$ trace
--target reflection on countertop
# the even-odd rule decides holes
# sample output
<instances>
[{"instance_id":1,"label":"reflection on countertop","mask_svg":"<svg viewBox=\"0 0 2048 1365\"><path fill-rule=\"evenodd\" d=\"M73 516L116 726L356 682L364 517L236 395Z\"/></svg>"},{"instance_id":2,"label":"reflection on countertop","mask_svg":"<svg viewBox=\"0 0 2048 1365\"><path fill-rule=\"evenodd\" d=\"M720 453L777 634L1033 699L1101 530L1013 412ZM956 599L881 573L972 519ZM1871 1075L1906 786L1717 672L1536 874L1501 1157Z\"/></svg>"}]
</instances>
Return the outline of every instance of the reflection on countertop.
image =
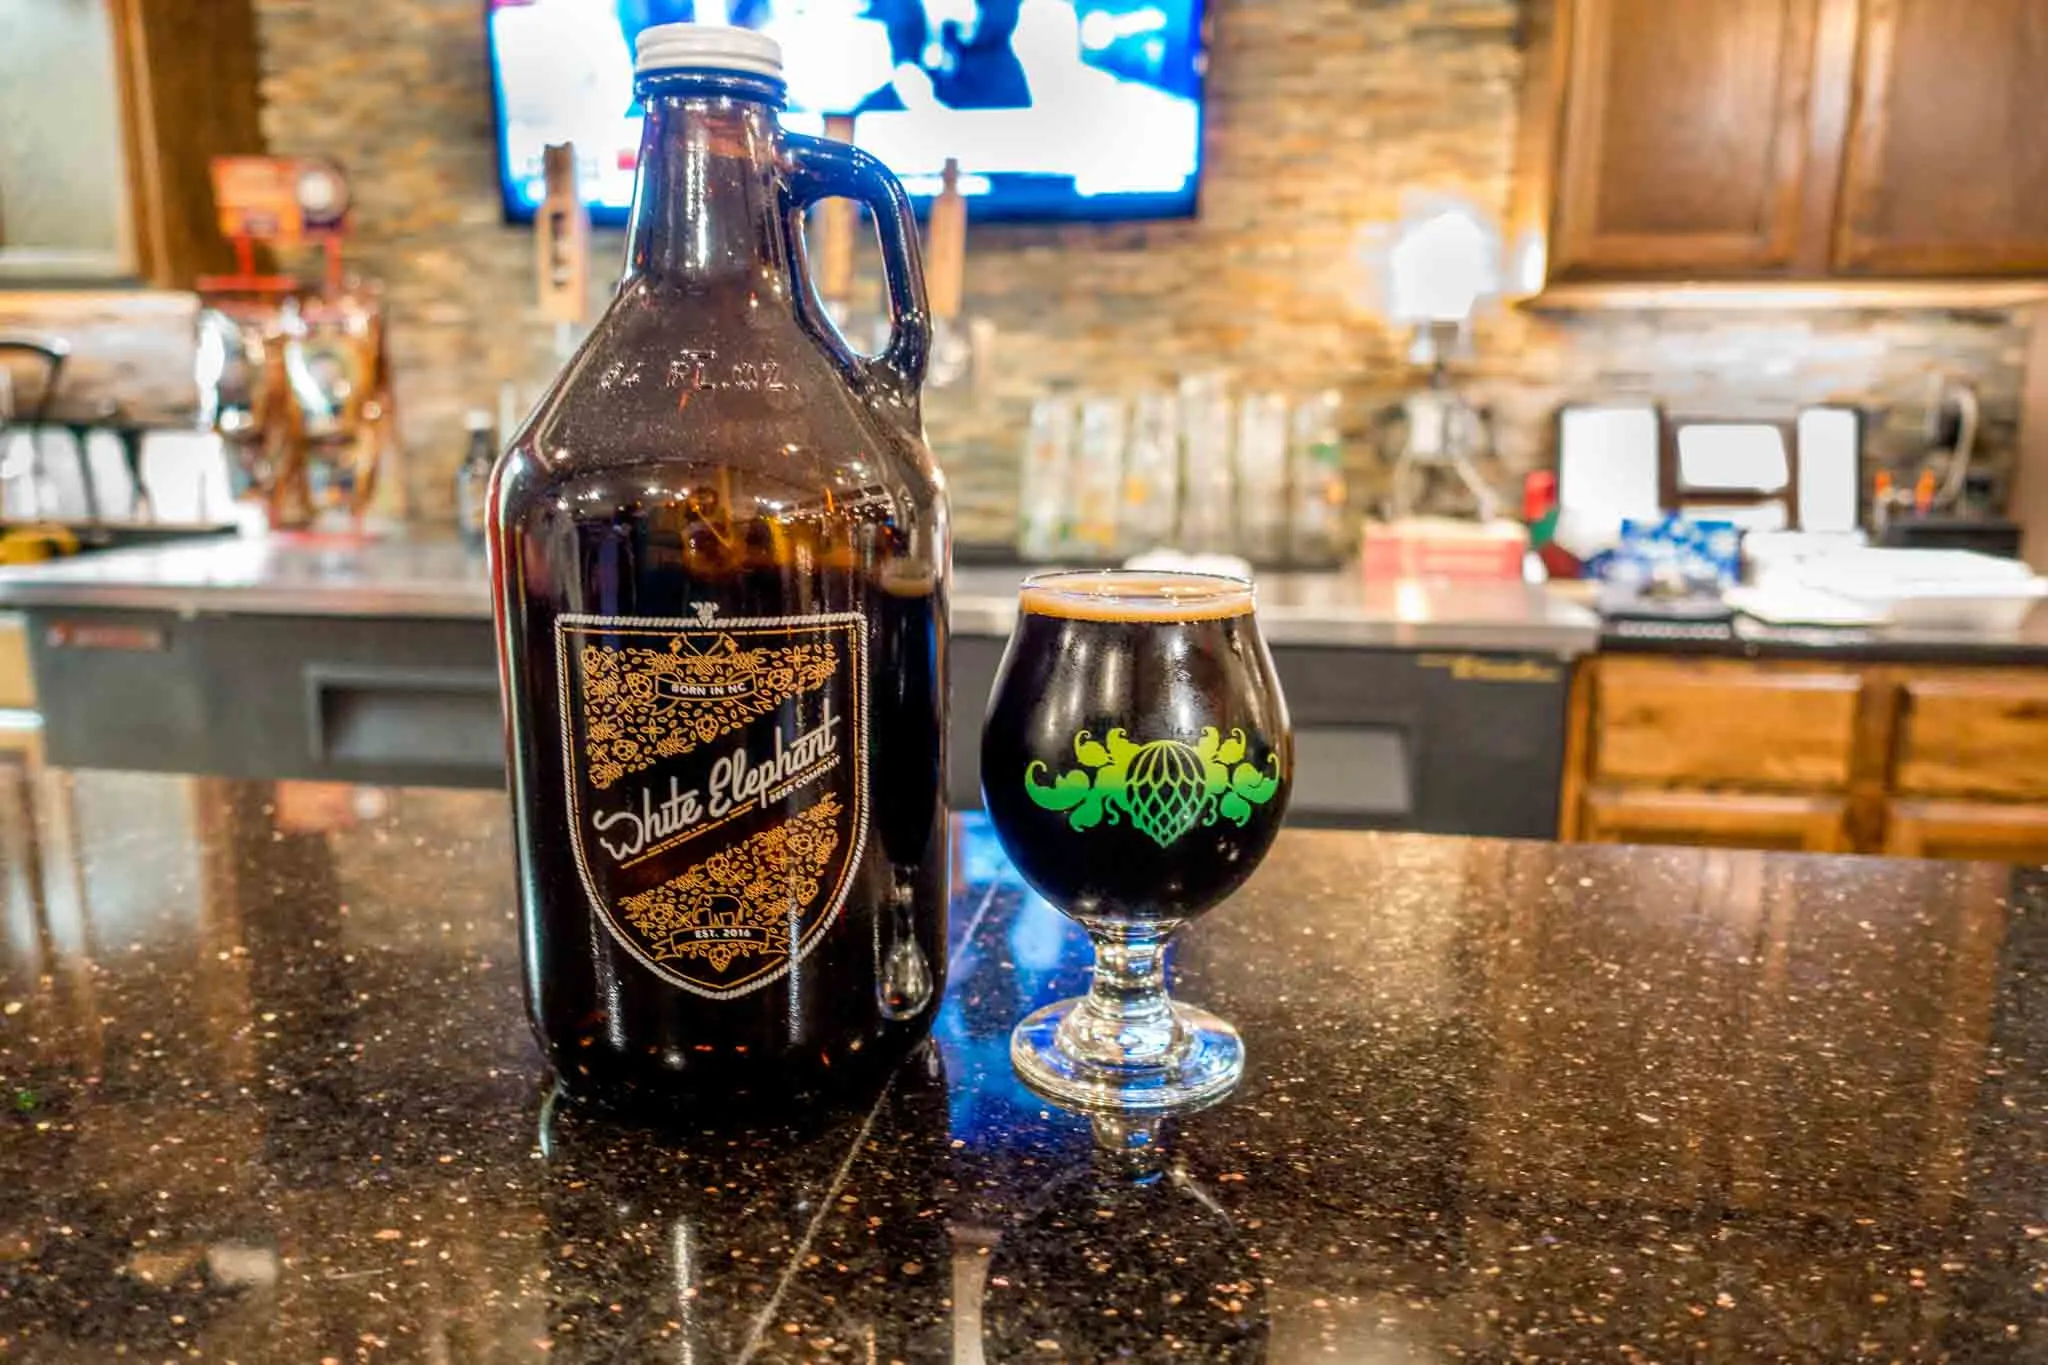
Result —
<instances>
[{"instance_id":1,"label":"reflection on countertop","mask_svg":"<svg viewBox=\"0 0 2048 1365\"><path fill-rule=\"evenodd\" d=\"M613 1128L550 1103L520 1007L507 810L497 795L1 768L0 1182L0 1355L26 1360L390 1358L440 1360L1654 1360L2041 1359L2047 1350L2048 877L1995 867L1290 831L1245 891L1186 936L1177 990L1237 1021L1251 1049L1247 1083L1219 1107L1169 1123L1151 1145L1049 1108L1019 1088L1006 1065L1006 1029L1028 1008L1078 986L1087 956L1078 932L1023 890L981 825L956 830L955 973L933 1040L871 1109L786 1128L654 1134Z\"/></svg>"},{"instance_id":2,"label":"reflection on countertop","mask_svg":"<svg viewBox=\"0 0 2048 1365\"><path fill-rule=\"evenodd\" d=\"M315 536L283 536L155 546L0 573L0 607L58 607L358 617L488 618L490 605L482 560L452 539L396 537L371 541ZM1581 606L1520 583L1362 582L1355 572L1270 574L1259 576L1261 622L1269 642L1280 644L1541 652L1567 657L1590 650L1598 634L1597 617ZM952 623L961 633L1006 636L1013 621L1021 568L963 567L954 573Z\"/></svg>"}]
</instances>

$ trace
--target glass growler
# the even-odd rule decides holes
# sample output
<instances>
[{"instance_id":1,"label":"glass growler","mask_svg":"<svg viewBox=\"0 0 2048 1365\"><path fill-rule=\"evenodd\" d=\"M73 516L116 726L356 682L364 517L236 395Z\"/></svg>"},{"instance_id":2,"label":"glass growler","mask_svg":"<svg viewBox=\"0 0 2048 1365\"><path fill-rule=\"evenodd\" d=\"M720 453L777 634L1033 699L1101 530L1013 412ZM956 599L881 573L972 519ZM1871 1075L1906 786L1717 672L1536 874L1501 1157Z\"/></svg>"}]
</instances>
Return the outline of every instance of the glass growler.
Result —
<instances>
[{"instance_id":1,"label":"glass growler","mask_svg":"<svg viewBox=\"0 0 2048 1365\"><path fill-rule=\"evenodd\" d=\"M900 184L872 156L779 128L784 89L775 42L744 30L668 24L640 36L635 89L647 112L624 277L609 308L498 462L491 492L489 543L518 847L524 981L530 1015L549 1061L570 1093L635 1107L678 1099L812 1095L873 1078L924 1036L944 983L947 840L944 780L947 517L941 482L921 436L920 389L930 336L912 214ZM807 280L801 232L805 206L828 196L864 200L877 222L894 327L879 355L850 351Z\"/></svg>"}]
</instances>

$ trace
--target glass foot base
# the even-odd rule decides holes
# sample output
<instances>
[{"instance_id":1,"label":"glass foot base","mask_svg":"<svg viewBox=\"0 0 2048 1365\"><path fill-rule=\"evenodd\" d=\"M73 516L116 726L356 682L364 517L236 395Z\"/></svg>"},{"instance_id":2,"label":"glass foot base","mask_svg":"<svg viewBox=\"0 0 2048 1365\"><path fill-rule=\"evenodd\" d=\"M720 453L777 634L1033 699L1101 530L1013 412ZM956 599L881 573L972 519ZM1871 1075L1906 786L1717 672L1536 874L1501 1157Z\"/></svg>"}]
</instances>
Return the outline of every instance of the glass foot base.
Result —
<instances>
[{"instance_id":1,"label":"glass foot base","mask_svg":"<svg viewBox=\"0 0 2048 1365\"><path fill-rule=\"evenodd\" d=\"M1240 1080L1244 1069L1244 1051L1240 1036L1230 1024L1205 1010L1176 1001L1171 1003L1172 1033L1150 1049L1087 1048L1085 1041L1094 1031L1085 1020L1072 1017L1086 1004L1082 997L1051 1004L1026 1017L1011 1033L1011 1063L1028 1086L1051 1099L1081 1109L1163 1110L1193 1107L1224 1095Z\"/></svg>"}]
</instances>

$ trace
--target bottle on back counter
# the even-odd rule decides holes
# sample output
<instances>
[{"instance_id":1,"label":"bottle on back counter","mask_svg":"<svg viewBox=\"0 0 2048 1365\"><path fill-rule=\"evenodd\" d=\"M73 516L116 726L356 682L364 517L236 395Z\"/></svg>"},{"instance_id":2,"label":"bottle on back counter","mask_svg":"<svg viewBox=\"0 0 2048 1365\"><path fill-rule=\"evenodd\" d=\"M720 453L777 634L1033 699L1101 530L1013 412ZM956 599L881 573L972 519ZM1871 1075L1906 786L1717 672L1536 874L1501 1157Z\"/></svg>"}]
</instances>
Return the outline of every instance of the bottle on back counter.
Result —
<instances>
[{"instance_id":1,"label":"bottle on back counter","mask_svg":"<svg viewBox=\"0 0 2048 1365\"><path fill-rule=\"evenodd\" d=\"M930 336L911 207L881 163L849 146L784 132L780 48L763 34L703 25L662 25L639 37L636 91L647 112L624 278L611 305L497 465L488 541L509 732L526 998L543 1049L568 1093L631 1109L862 1093L926 1033L944 983L947 838L944 775L947 515L940 479L921 437L920 394ZM879 355L856 355L834 329L802 268L801 210L832 195L863 200L876 219L894 328Z\"/></svg>"},{"instance_id":2,"label":"bottle on back counter","mask_svg":"<svg viewBox=\"0 0 2048 1365\"><path fill-rule=\"evenodd\" d=\"M467 448L456 472L454 505L457 529L465 545L473 550L481 550L485 542L489 483L498 453L498 440L491 413L477 408L465 414L465 425L468 435Z\"/></svg>"},{"instance_id":3,"label":"bottle on back counter","mask_svg":"<svg viewBox=\"0 0 2048 1365\"><path fill-rule=\"evenodd\" d=\"M1290 426L1289 449L1291 504L1289 520L1290 560L1298 567L1333 567L1341 562L1347 549L1344 522L1347 504L1343 441L1340 424L1342 395L1332 388L1302 400L1293 409Z\"/></svg>"}]
</instances>

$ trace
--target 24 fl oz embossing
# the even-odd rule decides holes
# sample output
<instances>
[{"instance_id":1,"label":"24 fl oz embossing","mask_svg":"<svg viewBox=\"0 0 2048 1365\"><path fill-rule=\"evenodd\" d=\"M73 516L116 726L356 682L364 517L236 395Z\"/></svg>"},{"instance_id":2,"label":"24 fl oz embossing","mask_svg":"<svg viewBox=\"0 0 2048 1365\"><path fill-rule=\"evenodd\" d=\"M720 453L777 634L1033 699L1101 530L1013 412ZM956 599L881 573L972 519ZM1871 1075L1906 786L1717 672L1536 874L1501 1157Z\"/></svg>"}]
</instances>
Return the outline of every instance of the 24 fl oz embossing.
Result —
<instances>
[{"instance_id":1,"label":"24 fl oz embossing","mask_svg":"<svg viewBox=\"0 0 2048 1365\"><path fill-rule=\"evenodd\" d=\"M688 348L674 353L667 365L665 387L678 394L677 407L679 412L684 410L693 396L702 393L744 392L781 394L794 392L794 387L785 376L780 362L773 360L723 362L714 348Z\"/></svg>"}]
</instances>

